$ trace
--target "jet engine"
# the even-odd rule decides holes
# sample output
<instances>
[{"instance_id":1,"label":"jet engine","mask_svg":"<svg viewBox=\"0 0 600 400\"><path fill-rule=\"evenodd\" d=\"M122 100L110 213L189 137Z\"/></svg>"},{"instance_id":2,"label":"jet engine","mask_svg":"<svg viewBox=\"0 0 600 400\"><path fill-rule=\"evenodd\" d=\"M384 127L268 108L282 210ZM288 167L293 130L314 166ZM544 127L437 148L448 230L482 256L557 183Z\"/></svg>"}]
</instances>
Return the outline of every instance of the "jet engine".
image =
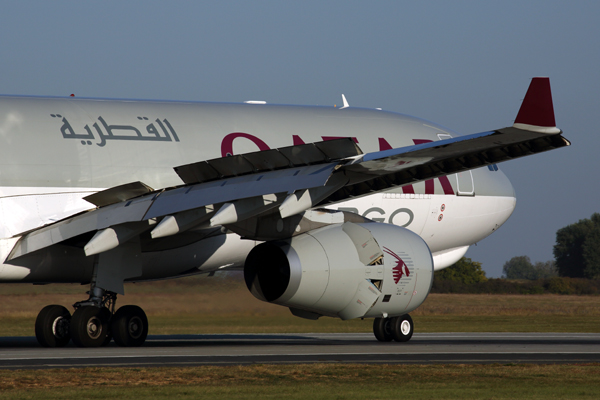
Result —
<instances>
[{"instance_id":1,"label":"jet engine","mask_svg":"<svg viewBox=\"0 0 600 400\"><path fill-rule=\"evenodd\" d=\"M345 223L326 226L282 241L265 242L255 247L249 254L245 263L244 273L246 285L255 297L264 301L289 307L293 314L303 318L316 319L322 316L338 317L344 320L366 317L388 318L404 315L418 307L427 297L433 281L433 264L431 252L426 244L419 236L404 228L382 223Z\"/></svg>"}]
</instances>

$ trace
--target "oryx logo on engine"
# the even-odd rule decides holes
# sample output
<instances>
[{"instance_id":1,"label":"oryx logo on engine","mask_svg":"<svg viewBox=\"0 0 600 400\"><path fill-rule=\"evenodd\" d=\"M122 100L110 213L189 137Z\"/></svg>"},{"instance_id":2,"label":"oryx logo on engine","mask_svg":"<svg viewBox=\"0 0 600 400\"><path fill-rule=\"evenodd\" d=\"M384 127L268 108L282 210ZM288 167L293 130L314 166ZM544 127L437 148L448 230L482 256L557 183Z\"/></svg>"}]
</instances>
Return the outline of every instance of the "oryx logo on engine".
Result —
<instances>
[{"instance_id":1,"label":"oryx logo on engine","mask_svg":"<svg viewBox=\"0 0 600 400\"><path fill-rule=\"evenodd\" d=\"M389 249L383 246L384 252L396 258L396 265L393 270L394 281L396 285L401 280L404 275L406 275L406 277L410 276L410 272L407 266L403 260L395 253Z\"/></svg>"}]
</instances>

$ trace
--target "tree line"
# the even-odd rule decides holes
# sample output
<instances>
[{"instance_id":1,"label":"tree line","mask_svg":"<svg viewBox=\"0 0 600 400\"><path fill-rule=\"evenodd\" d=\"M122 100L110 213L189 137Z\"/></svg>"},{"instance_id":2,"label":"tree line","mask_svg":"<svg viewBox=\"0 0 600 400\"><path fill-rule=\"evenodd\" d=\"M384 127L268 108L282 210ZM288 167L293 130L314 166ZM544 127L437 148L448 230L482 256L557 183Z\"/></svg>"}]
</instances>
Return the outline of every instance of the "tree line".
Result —
<instances>
[{"instance_id":1,"label":"tree line","mask_svg":"<svg viewBox=\"0 0 600 400\"><path fill-rule=\"evenodd\" d=\"M526 278L513 278L509 279L505 277L496 279L486 277L480 262L473 261L469 258L464 257L452 266L434 273L434 280L431 293L491 294L551 294L600 295L600 279L591 279L554 276L548 276L545 268L552 263L537 263L533 265L535 273L546 274L545 277L532 279ZM523 257L515 257L519 261L523 261ZM515 262L514 265L524 265ZM524 271L532 271L525 268Z\"/></svg>"},{"instance_id":2,"label":"tree line","mask_svg":"<svg viewBox=\"0 0 600 400\"><path fill-rule=\"evenodd\" d=\"M516 293L529 294L546 293L569 294L600 294L600 214L594 213L591 218L581 220L558 230L553 251L555 259L550 261L532 263L528 256L515 256L503 265L503 275L501 279L487 279L480 263L464 257L451 267L435 272L433 292L458 293Z\"/></svg>"},{"instance_id":3,"label":"tree line","mask_svg":"<svg viewBox=\"0 0 600 400\"><path fill-rule=\"evenodd\" d=\"M526 279L531 280L552 278L556 276L573 278L600 279L600 214L595 213L588 219L583 219L558 230L556 234L556 243L553 249L555 260L532 264L528 256L520 256L514 257L504 264L503 269L504 278L513 279Z\"/></svg>"}]
</instances>

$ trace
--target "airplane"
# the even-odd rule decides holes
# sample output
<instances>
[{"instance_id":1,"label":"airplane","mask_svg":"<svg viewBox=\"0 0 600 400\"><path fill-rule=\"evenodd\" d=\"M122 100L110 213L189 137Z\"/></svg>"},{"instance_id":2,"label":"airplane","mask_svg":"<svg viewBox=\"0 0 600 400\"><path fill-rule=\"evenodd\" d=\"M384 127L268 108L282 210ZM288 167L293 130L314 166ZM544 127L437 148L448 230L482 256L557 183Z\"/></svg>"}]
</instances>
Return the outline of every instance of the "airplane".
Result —
<instances>
[{"instance_id":1,"label":"airplane","mask_svg":"<svg viewBox=\"0 0 600 400\"><path fill-rule=\"evenodd\" d=\"M532 79L513 126L462 136L429 121L385 110L350 107L344 96L344 107L273 105L260 101L227 103L120 100L68 97L0 96L0 282L89 284L88 298L74 304L73 315L64 305L48 305L39 312L35 324L36 339L44 347L65 347L71 340L80 348L107 345L113 339L118 346L142 346L148 333L148 320L141 307L129 305L116 308L117 295L124 295L124 282L136 282L236 270L243 271L247 287L257 299L288 307L293 315L303 318L374 318L373 331L377 341L409 341L415 328L409 313L425 301L433 281L433 272L450 266L460 259L471 245L490 235L508 219L515 207L516 197L511 183L498 168L497 163L570 145L555 124L549 78L537 77Z\"/></svg>"}]
</instances>

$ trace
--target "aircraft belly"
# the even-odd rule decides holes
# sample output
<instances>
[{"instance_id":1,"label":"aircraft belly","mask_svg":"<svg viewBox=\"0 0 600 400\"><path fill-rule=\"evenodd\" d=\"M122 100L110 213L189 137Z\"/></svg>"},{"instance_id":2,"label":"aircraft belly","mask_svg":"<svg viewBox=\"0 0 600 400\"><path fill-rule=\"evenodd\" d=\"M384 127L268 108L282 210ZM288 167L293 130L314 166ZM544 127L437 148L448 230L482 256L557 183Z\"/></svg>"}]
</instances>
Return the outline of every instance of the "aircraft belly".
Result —
<instances>
[{"instance_id":1,"label":"aircraft belly","mask_svg":"<svg viewBox=\"0 0 600 400\"><path fill-rule=\"evenodd\" d=\"M200 273L206 273L218 270L241 269L248 254L257 243L252 240L243 240L235 233L214 236L180 248L164 251L143 254L144 259L143 274L139 280L161 279L181 275Z\"/></svg>"},{"instance_id":2,"label":"aircraft belly","mask_svg":"<svg viewBox=\"0 0 600 400\"><path fill-rule=\"evenodd\" d=\"M513 212L516 199L512 197L498 196L458 196L452 197L448 196L444 199L437 199L432 202L432 212L427 221L421 236L427 243L433 253L474 244L488 236L501 226Z\"/></svg>"},{"instance_id":3,"label":"aircraft belly","mask_svg":"<svg viewBox=\"0 0 600 400\"><path fill-rule=\"evenodd\" d=\"M443 269L447 267L451 266L457 262L465 255L468 250L470 246L466 245L461 247L440 251L441 252L432 253L435 271Z\"/></svg>"},{"instance_id":4,"label":"aircraft belly","mask_svg":"<svg viewBox=\"0 0 600 400\"><path fill-rule=\"evenodd\" d=\"M27 277L30 273L30 269L25 267L5 264L0 262L0 282L17 282L21 281ZM17 242L18 238L10 238L6 239L0 239L0 261L4 261L12 249L16 242Z\"/></svg>"}]
</instances>

